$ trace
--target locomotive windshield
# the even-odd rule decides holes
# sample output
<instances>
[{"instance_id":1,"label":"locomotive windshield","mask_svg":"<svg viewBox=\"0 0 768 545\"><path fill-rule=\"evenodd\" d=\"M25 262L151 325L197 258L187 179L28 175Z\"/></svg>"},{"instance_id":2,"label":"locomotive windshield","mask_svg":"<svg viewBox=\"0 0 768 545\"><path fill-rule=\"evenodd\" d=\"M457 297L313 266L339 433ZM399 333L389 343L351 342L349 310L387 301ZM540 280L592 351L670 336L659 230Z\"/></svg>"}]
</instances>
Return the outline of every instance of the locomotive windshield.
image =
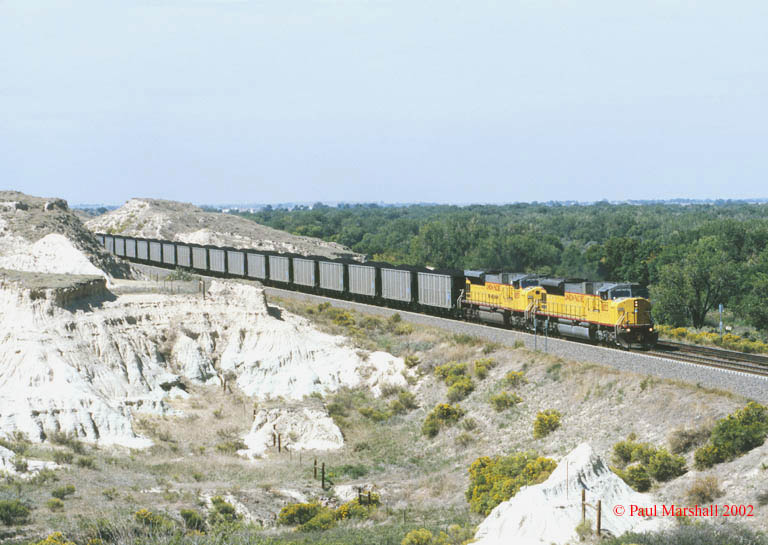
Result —
<instances>
[{"instance_id":1,"label":"locomotive windshield","mask_svg":"<svg viewBox=\"0 0 768 545\"><path fill-rule=\"evenodd\" d=\"M650 298L648 289L644 287L636 286L635 285L632 289L632 296L635 297L643 298L648 299Z\"/></svg>"}]
</instances>

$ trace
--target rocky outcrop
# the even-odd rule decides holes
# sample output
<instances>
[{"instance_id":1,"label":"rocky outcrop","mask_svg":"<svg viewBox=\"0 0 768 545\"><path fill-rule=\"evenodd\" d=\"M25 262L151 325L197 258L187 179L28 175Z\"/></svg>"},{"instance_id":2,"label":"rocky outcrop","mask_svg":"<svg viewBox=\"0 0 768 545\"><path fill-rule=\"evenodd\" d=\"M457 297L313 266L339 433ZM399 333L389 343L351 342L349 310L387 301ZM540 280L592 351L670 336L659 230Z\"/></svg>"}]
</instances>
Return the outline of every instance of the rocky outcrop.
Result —
<instances>
[{"instance_id":1,"label":"rocky outcrop","mask_svg":"<svg viewBox=\"0 0 768 545\"><path fill-rule=\"evenodd\" d=\"M579 539L574 529L581 521L581 491L585 488L587 502L594 505L600 500L602 505L602 528L604 534L619 536L629 531L657 531L667 524L657 517L630 516L630 505L652 506L655 500L649 495L635 492L619 477L609 469L602 458L595 454L587 443L583 443L562 459L555 470L546 481L540 484L523 488L511 499L498 505L480 525L475 537L475 545L541 545L577 543ZM595 512L589 507L588 517L595 529ZM613 513L616 506L626 510L621 516Z\"/></svg>"},{"instance_id":2,"label":"rocky outcrop","mask_svg":"<svg viewBox=\"0 0 768 545\"><path fill-rule=\"evenodd\" d=\"M93 235L68 207L65 200L35 197L12 191L0 191L0 268L32 272L99 275L121 278L129 278L131 273L128 265L117 260L100 246Z\"/></svg>"},{"instance_id":3,"label":"rocky outcrop","mask_svg":"<svg viewBox=\"0 0 768 545\"><path fill-rule=\"evenodd\" d=\"M244 392L258 399L281 397L297 400L316 392L329 393L343 386L379 386L389 380L406 382L399 370L405 369L402 359L379 352L363 358L340 337L318 332L307 320L282 311L279 318L269 312L263 291L251 285L213 281L204 300L195 295L125 294L92 307L76 308L59 306L46 297L31 297L32 291L6 284L0 292L0 392L0 435L21 431L34 441L43 441L53 432L66 432L96 443L144 447L151 443L133 432L132 417L136 412L168 413L167 397L186 394L179 387L186 381L219 386L237 384ZM44 290L37 293L47 296L55 293Z\"/></svg>"},{"instance_id":4,"label":"rocky outcrop","mask_svg":"<svg viewBox=\"0 0 768 545\"><path fill-rule=\"evenodd\" d=\"M282 406L259 410L255 415L251 430L243 439L249 449L240 452L252 458L264 455L269 448L273 447L279 434L282 447L286 447L292 451L319 450L336 450L342 448L344 443L342 434L323 406Z\"/></svg>"}]
</instances>

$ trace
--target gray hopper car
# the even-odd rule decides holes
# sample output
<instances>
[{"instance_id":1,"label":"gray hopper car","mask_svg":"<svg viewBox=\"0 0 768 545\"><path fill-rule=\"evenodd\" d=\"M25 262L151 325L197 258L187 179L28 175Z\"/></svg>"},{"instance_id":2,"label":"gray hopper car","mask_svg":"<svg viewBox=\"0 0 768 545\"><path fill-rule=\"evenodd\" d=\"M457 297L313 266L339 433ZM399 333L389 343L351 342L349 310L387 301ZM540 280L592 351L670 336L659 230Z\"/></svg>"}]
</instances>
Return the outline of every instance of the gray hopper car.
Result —
<instances>
[{"instance_id":1,"label":"gray hopper car","mask_svg":"<svg viewBox=\"0 0 768 545\"><path fill-rule=\"evenodd\" d=\"M293 257L293 282L298 285L309 287L315 287L315 278L316 280L315 270L316 262L311 259Z\"/></svg>"},{"instance_id":2,"label":"gray hopper car","mask_svg":"<svg viewBox=\"0 0 768 545\"><path fill-rule=\"evenodd\" d=\"M210 248L208 249L209 257L209 270L214 272L225 273L227 272L226 263L226 254L224 250L218 249Z\"/></svg>"},{"instance_id":3,"label":"gray hopper car","mask_svg":"<svg viewBox=\"0 0 768 545\"><path fill-rule=\"evenodd\" d=\"M148 241L144 240L137 240L137 257L138 259L147 261L149 258Z\"/></svg>"},{"instance_id":4,"label":"gray hopper car","mask_svg":"<svg viewBox=\"0 0 768 545\"><path fill-rule=\"evenodd\" d=\"M154 241L149 241L149 257L150 261L160 262L161 263L163 262L162 257L162 246L160 242Z\"/></svg>"},{"instance_id":5,"label":"gray hopper car","mask_svg":"<svg viewBox=\"0 0 768 545\"><path fill-rule=\"evenodd\" d=\"M383 299L408 303L412 302L412 270L397 269L381 268L381 291Z\"/></svg>"},{"instance_id":6,"label":"gray hopper car","mask_svg":"<svg viewBox=\"0 0 768 545\"><path fill-rule=\"evenodd\" d=\"M372 297L376 297L376 268L371 266L348 264L349 286L349 291L351 294Z\"/></svg>"},{"instance_id":7,"label":"gray hopper car","mask_svg":"<svg viewBox=\"0 0 768 545\"><path fill-rule=\"evenodd\" d=\"M207 270L208 266L207 249L203 247L192 246L192 264L193 268L203 270Z\"/></svg>"},{"instance_id":8,"label":"gray hopper car","mask_svg":"<svg viewBox=\"0 0 768 545\"><path fill-rule=\"evenodd\" d=\"M267 278L267 269L266 267L267 259L265 255L248 252L247 256L248 270L248 276L254 278L262 279L262 280Z\"/></svg>"},{"instance_id":9,"label":"gray hopper car","mask_svg":"<svg viewBox=\"0 0 768 545\"><path fill-rule=\"evenodd\" d=\"M189 246L181 245L177 244L176 246L178 265L184 267L191 267L191 249Z\"/></svg>"},{"instance_id":10,"label":"gray hopper car","mask_svg":"<svg viewBox=\"0 0 768 545\"><path fill-rule=\"evenodd\" d=\"M126 239L125 244L125 253L126 257L131 258L137 258L137 241L134 239Z\"/></svg>"},{"instance_id":11,"label":"gray hopper car","mask_svg":"<svg viewBox=\"0 0 768 545\"><path fill-rule=\"evenodd\" d=\"M319 261L319 284L321 289L343 292L344 290L344 264L326 261Z\"/></svg>"},{"instance_id":12,"label":"gray hopper car","mask_svg":"<svg viewBox=\"0 0 768 545\"><path fill-rule=\"evenodd\" d=\"M290 282L290 260L286 257L274 255L269 255L269 272L270 280L280 282Z\"/></svg>"},{"instance_id":13,"label":"gray hopper car","mask_svg":"<svg viewBox=\"0 0 768 545\"><path fill-rule=\"evenodd\" d=\"M242 251L227 250L227 273L245 277L245 255Z\"/></svg>"},{"instance_id":14,"label":"gray hopper car","mask_svg":"<svg viewBox=\"0 0 768 545\"><path fill-rule=\"evenodd\" d=\"M120 237L121 238L115 238L115 254L119 256L125 256L125 239Z\"/></svg>"},{"instance_id":15,"label":"gray hopper car","mask_svg":"<svg viewBox=\"0 0 768 545\"><path fill-rule=\"evenodd\" d=\"M176 257L175 244L171 243L163 243L163 262L167 264L174 265L176 264Z\"/></svg>"}]
</instances>

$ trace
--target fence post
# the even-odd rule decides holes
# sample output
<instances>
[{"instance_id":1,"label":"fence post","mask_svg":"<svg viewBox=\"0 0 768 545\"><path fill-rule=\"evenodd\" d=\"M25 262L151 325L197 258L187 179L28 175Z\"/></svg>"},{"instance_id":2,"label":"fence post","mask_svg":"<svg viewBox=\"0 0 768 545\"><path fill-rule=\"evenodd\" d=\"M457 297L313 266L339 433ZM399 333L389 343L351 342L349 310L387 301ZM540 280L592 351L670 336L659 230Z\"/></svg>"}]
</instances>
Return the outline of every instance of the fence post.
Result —
<instances>
[{"instance_id":1,"label":"fence post","mask_svg":"<svg viewBox=\"0 0 768 545\"><path fill-rule=\"evenodd\" d=\"M316 479L317 477L317 460L315 457L314 461L313 474L313 478Z\"/></svg>"},{"instance_id":2,"label":"fence post","mask_svg":"<svg viewBox=\"0 0 768 545\"><path fill-rule=\"evenodd\" d=\"M585 510L586 506L585 497L585 489L582 488L581 493L581 517L582 525L585 521Z\"/></svg>"},{"instance_id":3,"label":"fence post","mask_svg":"<svg viewBox=\"0 0 768 545\"><path fill-rule=\"evenodd\" d=\"M596 529L596 533L599 537L601 534L601 500L598 500L597 505L597 516Z\"/></svg>"},{"instance_id":4,"label":"fence post","mask_svg":"<svg viewBox=\"0 0 768 545\"><path fill-rule=\"evenodd\" d=\"M281 434L278 434L278 453L282 452L281 451Z\"/></svg>"},{"instance_id":5,"label":"fence post","mask_svg":"<svg viewBox=\"0 0 768 545\"><path fill-rule=\"evenodd\" d=\"M325 464L323 461L321 468L321 487L324 491L325 489Z\"/></svg>"}]
</instances>

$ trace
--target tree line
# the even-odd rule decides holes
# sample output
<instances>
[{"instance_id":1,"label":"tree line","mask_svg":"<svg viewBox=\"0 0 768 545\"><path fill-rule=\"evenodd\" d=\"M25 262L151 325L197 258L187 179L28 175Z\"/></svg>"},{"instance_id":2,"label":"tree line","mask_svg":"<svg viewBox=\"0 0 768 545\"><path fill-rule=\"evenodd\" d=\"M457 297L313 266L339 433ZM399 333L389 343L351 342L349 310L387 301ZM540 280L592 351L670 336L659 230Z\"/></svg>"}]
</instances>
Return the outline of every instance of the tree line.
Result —
<instances>
[{"instance_id":1,"label":"tree line","mask_svg":"<svg viewBox=\"0 0 768 545\"><path fill-rule=\"evenodd\" d=\"M448 268L517 271L600 280L633 281L650 287L656 319L669 325L703 327L706 315L722 303L748 324L759 329L768 328L768 205L725 201L708 204L649 204L641 205L598 203L589 205L531 204L451 206L437 205L380 206L372 204L329 207L321 204L289 210L269 208L241 215L262 224L297 234L338 242L373 259L398 263Z\"/></svg>"}]
</instances>

